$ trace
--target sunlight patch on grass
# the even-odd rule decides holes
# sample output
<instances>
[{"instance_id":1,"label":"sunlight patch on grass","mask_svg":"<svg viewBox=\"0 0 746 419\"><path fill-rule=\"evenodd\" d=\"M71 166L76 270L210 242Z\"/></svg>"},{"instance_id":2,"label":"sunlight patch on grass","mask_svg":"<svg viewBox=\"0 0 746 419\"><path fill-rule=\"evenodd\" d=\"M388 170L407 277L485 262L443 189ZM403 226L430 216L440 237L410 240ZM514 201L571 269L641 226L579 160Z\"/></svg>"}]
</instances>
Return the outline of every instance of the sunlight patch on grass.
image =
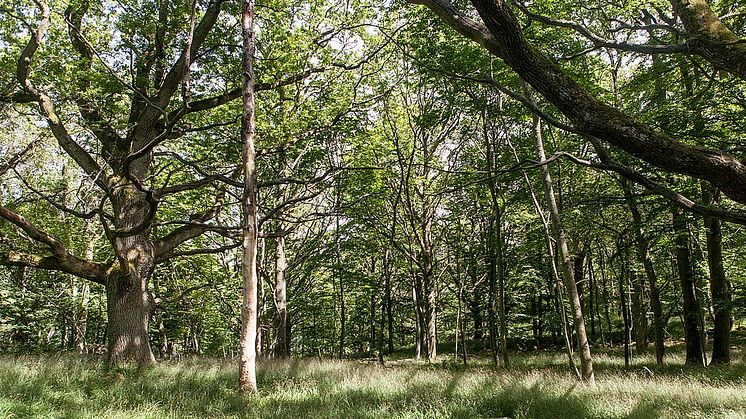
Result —
<instances>
[{"instance_id":1,"label":"sunlight patch on grass","mask_svg":"<svg viewBox=\"0 0 746 419\"><path fill-rule=\"evenodd\" d=\"M39 417L58 418L81 417L130 418L329 418L475 418L482 417L551 418L746 417L746 384L743 365L739 363L727 368L692 369L673 363L658 369L645 357L636 358L628 369L612 355L597 355L597 387L588 387L577 383L568 371L562 353L515 354L510 368L492 369L488 359L478 359L467 367L447 360L433 365L404 359L384 366L366 362L291 358L284 360L261 360L258 373L260 394L242 397L236 390L236 363L230 360L191 359L178 363L164 363L147 370L128 369L108 371L98 361L72 357L0 357L0 417Z\"/></svg>"}]
</instances>

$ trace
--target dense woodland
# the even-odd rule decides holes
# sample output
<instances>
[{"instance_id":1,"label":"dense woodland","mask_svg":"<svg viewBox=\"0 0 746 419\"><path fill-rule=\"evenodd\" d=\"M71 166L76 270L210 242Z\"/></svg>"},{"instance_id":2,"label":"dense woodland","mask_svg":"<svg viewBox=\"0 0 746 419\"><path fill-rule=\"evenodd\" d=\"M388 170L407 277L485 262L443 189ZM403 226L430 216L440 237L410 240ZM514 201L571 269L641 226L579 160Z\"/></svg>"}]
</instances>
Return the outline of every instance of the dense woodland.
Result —
<instances>
[{"instance_id":1,"label":"dense woodland","mask_svg":"<svg viewBox=\"0 0 746 419\"><path fill-rule=\"evenodd\" d=\"M569 373L592 385L594 353L611 349L629 364L635 355L653 353L658 364L666 364L668 349L683 343L687 365L730 364L746 315L746 147L746 5L739 0L589 1L420 0L385 2L321 0L189 0L20 0L0 5L0 353L69 352L104 355L110 364L146 364L193 355L242 358L252 341L260 358L298 356L387 359L401 354L433 363L449 359L466 364L475 357L490 357L495 366L508 366L518 353L550 350L564 351Z\"/></svg>"}]
</instances>

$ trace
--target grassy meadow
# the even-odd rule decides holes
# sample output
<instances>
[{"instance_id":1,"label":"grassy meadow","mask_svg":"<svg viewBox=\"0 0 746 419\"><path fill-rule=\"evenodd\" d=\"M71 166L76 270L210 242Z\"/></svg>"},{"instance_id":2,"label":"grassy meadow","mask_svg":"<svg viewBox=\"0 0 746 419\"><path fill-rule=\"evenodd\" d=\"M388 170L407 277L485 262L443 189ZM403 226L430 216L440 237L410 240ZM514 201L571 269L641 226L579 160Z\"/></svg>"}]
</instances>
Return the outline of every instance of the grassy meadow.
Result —
<instances>
[{"instance_id":1,"label":"grassy meadow","mask_svg":"<svg viewBox=\"0 0 746 419\"><path fill-rule=\"evenodd\" d=\"M260 394L242 397L235 389L237 380L236 362L225 359L188 359L177 362L164 362L151 369L105 369L100 360L67 355L53 356L0 356L0 418L271 418L540 418L733 418L746 417L746 364L741 353L737 352L733 366L702 369L685 368L681 354L669 355L666 367L656 368L652 357L637 357L629 368L625 368L619 355L595 354L597 385L593 388L579 385L565 367L566 358L560 353L513 354L510 368L492 369L487 359L475 359L466 367L444 357L436 365L404 359L388 362L383 366L367 361L296 358L284 360L260 360L258 376Z\"/></svg>"}]
</instances>

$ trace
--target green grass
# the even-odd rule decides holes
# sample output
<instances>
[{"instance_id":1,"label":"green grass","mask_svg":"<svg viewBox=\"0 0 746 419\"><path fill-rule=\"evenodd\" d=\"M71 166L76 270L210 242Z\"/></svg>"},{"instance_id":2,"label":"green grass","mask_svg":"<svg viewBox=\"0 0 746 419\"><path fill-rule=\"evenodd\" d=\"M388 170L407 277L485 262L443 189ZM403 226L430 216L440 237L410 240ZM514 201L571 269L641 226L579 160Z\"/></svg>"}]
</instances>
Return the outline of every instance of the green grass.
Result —
<instances>
[{"instance_id":1,"label":"green grass","mask_svg":"<svg viewBox=\"0 0 746 419\"><path fill-rule=\"evenodd\" d=\"M563 355L554 353L513 354L511 368L493 370L486 359L477 360L466 367L448 360L433 365L407 360L397 360L382 367L373 363L314 359L262 360L259 367L260 394L243 397L236 392L236 362L214 359L191 359L176 363L163 363L152 369L106 371L99 361L68 356L50 357L0 357L0 417L21 418L210 418L233 417L262 418L446 418L508 417L515 418L643 418L660 417L681 418L746 417L746 367L739 353L733 366L703 369L684 368L680 355L673 354L666 367L655 368L650 357L635 358L633 365L626 369L617 354L596 354L597 386L592 388L579 385L567 371Z\"/></svg>"}]
</instances>

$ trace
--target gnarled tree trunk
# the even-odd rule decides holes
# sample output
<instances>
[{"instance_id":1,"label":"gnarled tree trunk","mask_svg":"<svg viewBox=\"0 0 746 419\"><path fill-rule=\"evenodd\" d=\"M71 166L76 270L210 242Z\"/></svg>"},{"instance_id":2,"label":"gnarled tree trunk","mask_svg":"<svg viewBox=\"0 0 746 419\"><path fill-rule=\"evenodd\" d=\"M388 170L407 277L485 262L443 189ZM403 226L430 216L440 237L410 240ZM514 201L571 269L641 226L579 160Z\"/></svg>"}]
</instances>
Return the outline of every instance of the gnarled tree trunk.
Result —
<instances>
[{"instance_id":1,"label":"gnarled tree trunk","mask_svg":"<svg viewBox=\"0 0 746 419\"><path fill-rule=\"evenodd\" d=\"M155 305L148 288L155 266L155 257L154 246L148 237L150 232L149 228L139 233L122 237L114 237L113 242L118 261L110 271L106 281L107 307L108 322L107 333L108 363L114 365L125 363L136 363L141 366L149 366L156 362L150 346L148 331L149 321ZM117 189L112 199L116 227L124 231L136 228L147 218L148 204L143 193L130 183L126 183Z\"/></svg>"}]
</instances>

